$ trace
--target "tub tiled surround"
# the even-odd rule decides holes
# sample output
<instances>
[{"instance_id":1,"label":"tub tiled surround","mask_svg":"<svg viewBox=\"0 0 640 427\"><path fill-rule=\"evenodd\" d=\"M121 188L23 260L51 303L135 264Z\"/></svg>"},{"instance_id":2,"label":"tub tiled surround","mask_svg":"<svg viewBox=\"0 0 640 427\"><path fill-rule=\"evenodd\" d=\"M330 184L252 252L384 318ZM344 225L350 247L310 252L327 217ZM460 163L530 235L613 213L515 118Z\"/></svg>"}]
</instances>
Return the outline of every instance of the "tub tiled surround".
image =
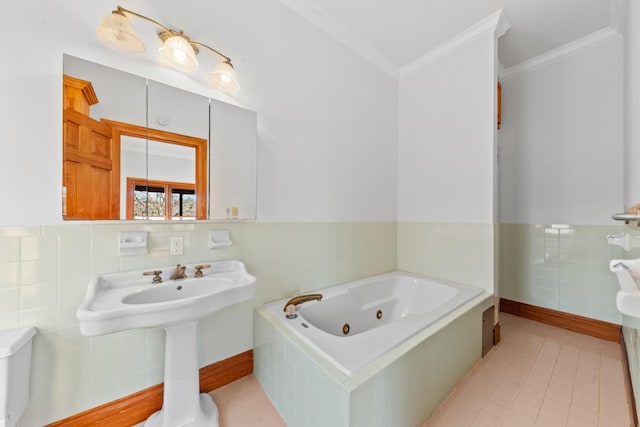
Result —
<instances>
[{"instance_id":1,"label":"tub tiled surround","mask_svg":"<svg viewBox=\"0 0 640 427\"><path fill-rule=\"evenodd\" d=\"M608 265L611 259L625 257L623 248L607 244L607 235L621 233L625 228L621 226L583 225L562 225L500 224L499 229L499 293L500 297L539 306L618 324L621 324L621 316L615 305L615 296L619 287L615 275L609 271Z\"/></svg>"},{"instance_id":2,"label":"tub tiled surround","mask_svg":"<svg viewBox=\"0 0 640 427\"><path fill-rule=\"evenodd\" d=\"M0 227L0 329L34 325L39 331L34 340L30 405L21 422L21 427L38 427L161 382L163 377L164 332L160 330L138 330L91 338L80 335L75 315L76 309L84 297L90 279L98 274L220 259L238 258L244 261L249 271L259 278L255 301L224 310L203 320L199 331L200 345L199 362L203 366L247 350L253 347L253 305L303 292L396 270L396 222L274 223L134 223L67 223L60 225L25 227ZM119 257L117 250L118 232L133 231L150 231L149 255L144 256ZM207 248L210 229L229 229L233 243L231 247L214 250ZM169 238L182 235L186 252L180 256L169 256Z\"/></svg>"},{"instance_id":3,"label":"tub tiled surround","mask_svg":"<svg viewBox=\"0 0 640 427\"><path fill-rule=\"evenodd\" d=\"M255 320L254 374L288 426L301 427L374 427L405 426L420 427L423 422L481 357L482 312L493 303L491 297L485 295L477 298L451 313L387 353L375 362L350 376L345 375L277 320L272 313L262 307L257 309Z\"/></svg>"}]
</instances>

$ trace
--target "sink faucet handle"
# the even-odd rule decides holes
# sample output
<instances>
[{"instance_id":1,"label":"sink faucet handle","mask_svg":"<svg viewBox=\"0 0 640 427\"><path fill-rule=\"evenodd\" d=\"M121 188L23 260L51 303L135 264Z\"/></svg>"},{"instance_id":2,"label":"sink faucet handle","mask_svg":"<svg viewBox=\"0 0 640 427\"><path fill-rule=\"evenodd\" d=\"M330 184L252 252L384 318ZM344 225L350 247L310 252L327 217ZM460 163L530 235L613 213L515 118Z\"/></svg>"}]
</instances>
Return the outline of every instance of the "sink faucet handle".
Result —
<instances>
[{"instance_id":1,"label":"sink faucet handle","mask_svg":"<svg viewBox=\"0 0 640 427\"><path fill-rule=\"evenodd\" d=\"M211 264L206 264L202 265L199 265L194 267L196 271L194 277L199 278L203 277L203 274L202 269L210 268L211 266Z\"/></svg>"},{"instance_id":2,"label":"sink faucet handle","mask_svg":"<svg viewBox=\"0 0 640 427\"><path fill-rule=\"evenodd\" d=\"M157 270L155 271L148 271L143 273L144 277L145 276L153 275L154 277L152 281L153 284L162 283L162 279L159 275L163 272L161 270Z\"/></svg>"}]
</instances>

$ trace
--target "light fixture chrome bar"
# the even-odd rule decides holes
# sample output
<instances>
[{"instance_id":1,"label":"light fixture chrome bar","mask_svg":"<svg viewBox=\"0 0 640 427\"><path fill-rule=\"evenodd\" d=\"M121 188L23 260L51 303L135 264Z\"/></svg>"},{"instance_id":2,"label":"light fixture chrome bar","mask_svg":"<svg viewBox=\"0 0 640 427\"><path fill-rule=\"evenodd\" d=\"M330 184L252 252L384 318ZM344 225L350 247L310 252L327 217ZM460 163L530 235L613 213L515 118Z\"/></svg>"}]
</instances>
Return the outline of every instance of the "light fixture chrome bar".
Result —
<instances>
[{"instance_id":1,"label":"light fixture chrome bar","mask_svg":"<svg viewBox=\"0 0 640 427\"><path fill-rule=\"evenodd\" d=\"M205 48L208 49L224 59L227 62L231 63L231 59L223 54L217 50L203 43L191 40L190 42L192 45L194 44Z\"/></svg>"},{"instance_id":2,"label":"light fixture chrome bar","mask_svg":"<svg viewBox=\"0 0 640 427\"><path fill-rule=\"evenodd\" d=\"M230 58L219 51L201 42L192 40L181 30L177 31L169 28L153 19L118 5L116 10L112 11L112 15L104 18L97 31L98 37L109 45L135 53L144 52L144 45L131 26L128 15L134 16L147 21L160 28L158 36L164 45L160 49L161 56L168 64L186 71L195 71L198 67L198 62L195 57L199 52L198 47L206 49L223 59L210 74L209 83L226 93L235 94L239 89L238 79Z\"/></svg>"},{"instance_id":3,"label":"light fixture chrome bar","mask_svg":"<svg viewBox=\"0 0 640 427\"><path fill-rule=\"evenodd\" d=\"M166 32L170 33L173 31L172 30L166 27L157 21L153 19L135 12L128 9L126 9L120 6L117 6L117 10L112 13L118 13L124 16L127 16L124 14L129 14L145 20L154 24L158 26L164 30Z\"/></svg>"},{"instance_id":4,"label":"light fixture chrome bar","mask_svg":"<svg viewBox=\"0 0 640 427\"><path fill-rule=\"evenodd\" d=\"M182 30L178 31L170 29L157 21L144 15L138 13L122 7L123 6L117 6L117 10L112 13L129 14L150 22L160 27L164 31L159 34L159 38L164 42L168 37L176 35L181 36L191 44L196 54L199 53L196 46L201 46L211 51L231 64L231 59L217 50L201 42L192 40L187 36L186 36Z\"/></svg>"}]
</instances>

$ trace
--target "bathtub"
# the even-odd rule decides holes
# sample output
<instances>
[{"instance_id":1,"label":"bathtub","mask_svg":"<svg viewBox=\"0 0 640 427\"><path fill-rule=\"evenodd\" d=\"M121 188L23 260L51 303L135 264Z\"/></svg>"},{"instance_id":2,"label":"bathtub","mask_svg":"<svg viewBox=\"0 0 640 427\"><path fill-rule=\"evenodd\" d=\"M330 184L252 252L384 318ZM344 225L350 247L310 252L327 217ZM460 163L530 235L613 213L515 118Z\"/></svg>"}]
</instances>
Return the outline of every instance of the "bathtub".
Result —
<instances>
[{"instance_id":1,"label":"bathtub","mask_svg":"<svg viewBox=\"0 0 640 427\"><path fill-rule=\"evenodd\" d=\"M403 272L396 272L321 290L324 298L319 302L311 301L299 305L296 319L286 319L284 309L285 299L254 308L254 374L287 425L299 427L421 427L425 421L481 357L482 341L482 313L493 306L493 294L479 289L436 281ZM345 324L349 325L347 333L342 332Z\"/></svg>"},{"instance_id":2,"label":"bathtub","mask_svg":"<svg viewBox=\"0 0 640 427\"><path fill-rule=\"evenodd\" d=\"M455 284L446 284L403 272L395 272L317 291L323 295L322 301L312 301L299 305L296 319L287 319L283 310L286 299L267 304L267 309L273 313L291 330L329 360L340 370L347 375L353 374L401 343L483 292L479 289Z\"/></svg>"}]
</instances>

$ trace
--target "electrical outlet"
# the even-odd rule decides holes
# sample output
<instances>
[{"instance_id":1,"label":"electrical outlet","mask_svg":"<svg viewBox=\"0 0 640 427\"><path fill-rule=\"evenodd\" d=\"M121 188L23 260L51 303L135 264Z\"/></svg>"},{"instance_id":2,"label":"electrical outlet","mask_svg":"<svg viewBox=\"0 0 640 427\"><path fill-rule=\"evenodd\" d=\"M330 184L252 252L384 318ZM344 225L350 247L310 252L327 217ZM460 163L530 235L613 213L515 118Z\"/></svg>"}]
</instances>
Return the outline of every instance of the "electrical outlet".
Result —
<instances>
[{"instance_id":1,"label":"electrical outlet","mask_svg":"<svg viewBox=\"0 0 640 427\"><path fill-rule=\"evenodd\" d=\"M171 237L170 240L170 255L183 255L184 251L184 241L183 237Z\"/></svg>"}]
</instances>

